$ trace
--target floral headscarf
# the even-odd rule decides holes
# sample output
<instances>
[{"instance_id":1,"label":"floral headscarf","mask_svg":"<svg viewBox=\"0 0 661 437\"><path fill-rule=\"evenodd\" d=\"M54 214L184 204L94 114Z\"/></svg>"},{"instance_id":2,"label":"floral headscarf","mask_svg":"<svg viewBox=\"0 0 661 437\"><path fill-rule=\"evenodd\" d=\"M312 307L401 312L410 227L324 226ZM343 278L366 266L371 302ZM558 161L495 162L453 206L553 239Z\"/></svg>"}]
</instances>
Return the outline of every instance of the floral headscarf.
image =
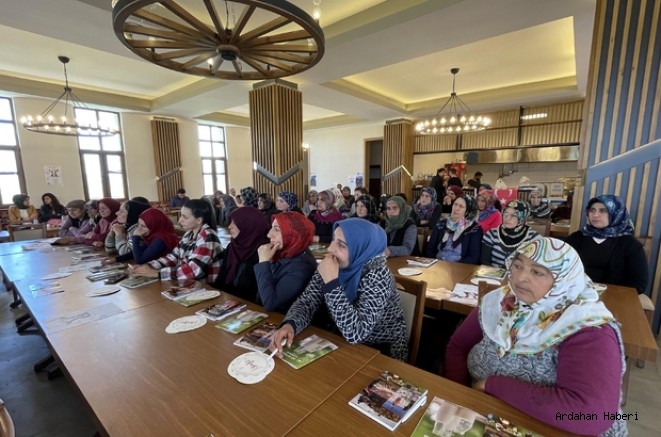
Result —
<instances>
[{"instance_id":1,"label":"floral headscarf","mask_svg":"<svg viewBox=\"0 0 661 437\"><path fill-rule=\"evenodd\" d=\"M496 210L494 205L495 201L494 191L486 189L477 194L477 198L482 197L486 203L486 207L484 211L479 211L478 222L482 222L492 215Z\"/></svg>"},{"instance_id":2,"label":"floral headscarf","mask_svg":"<svg viewBox=\"0 0 661 437\"><path fill-rule=\"evenodd\" d=\"M240 195L244 206L251 206L255 208L258 208L257 201L257 197L258 193L256 191L253 187L245 187L240 190Z\"/></svg>"},{"instance_id":3,"label":"floral headscarf","mask_svg":"<svg viewBox=\"0 0 661 437\"><path fill-rule=\"evenodd\" d=\"M569 244L556 239L537 236L528 243L519 247L506 261L508 276L513 261L518 254L525 256L548 269L556 280L544 297L529 305L519 300L513 290L511 283L495 290L484 296L479 307L480 322L485 335L497 344L500 357L506 353L527 354L535 354L561 342L584 327L598 326L616 321L613 316L603 303L599 301L599 296L588 276L584 273L584 269L577 252Z\"/></svg>"},{"instance_id":4,"label":"floral headscarf","mask_svg":"<svg viewBox=\"0 0 661 437\"><path fill-rule=\"evenodd\" d=\"M586 216L594 203L603 203L608 210L609 220L609 226L599 229L594 227L587 222L581 231L585 236L597 238L619 237L627 235L633 235L634 231L633 223L629 216L628 211L623 201L617 196L607 194L592 198L588 203L586 209Z\"/></svg>"},{"instance_id":5,"label":"floral headscarf","mask_svg":"<svg viewBox=\"0 0 661 437\"><path fill-rule=\"evenodd\" d=\"M455 199L452 204L459 199L464 199L466 206L465 216L456 222L452 220L451 215L446 219L445 226L445 232L441 241L444 243L452 236L452 247L457 247L461 240L459 239L463 232L465 231L475 224L474 219L474 212L476 205L475 199L469 195L463 195Z\"/></svg>"},{"instance_id":6,"label":"floral headscarf","mask_svg":"<svg viewBox=\"0 0 661 437\"><path fill-rule=\"evenodd\" d=\"M425 205L418 203L415 204L415 211L420 220L428 220L430 219L437 204L437 194L435 189L431 187L425 187L421 189L421 193L425 193L429 194L431 198L431 202Z\"/></svg>"},{"instance_id":7,"label":"floral headscarf","mask_svg":"<svg viewBox=\"0 0 661 437\"><path fill-rule=\"evenodd\" d=\"M317 209L311 213L316 221L322 223L332 223L343 218L341 212L340 214L335 205L336 198L332 190L326 190L319 193L319 201L324 203L327 209L323 212Z\"/></svg>"},{"instance_id":8,"label":"floral headscarf","mask_svg":"<svg viewBox=\"0 0 661 437\"><path fill-rule=\"evenodd\" d=\"M550 207L547 201L543 200L543 194L541 190L533 190L530 195L530 202L529 206L532 217L545 217L550 214ZM540 197L540 204L536 206L532 204L532 197Z\"/></svg>"},{"instance_id":9,"label":"floral headscarf","mask_svg":"<svg viewBox=\"0 0 661 437\"><path fill-rule=\"evenodd\" d=\"M292 192L287 191L283 191L278 194L278 197L284 199L289 206L289 210L291 210L297 206L298 202L298 198L296 194Z\"/></svg>"},{"instance_id":10,"label":"floral headscarf","mask_svg":"<svg viewBox=\"0 0 661 437\"><path fill-rule=\"evenodd\" d=\"M502 223L498 228L499 235L502 242L507 245L510 246L518 244L522 242L528 234L529 226L526 225L526 221L530 215L530 211L527 203L519 200L513 200L508 202L504 210L509 208L514 209L517 217L517 225L512 229L506 228Z\"/></svg>"}]
</instances>

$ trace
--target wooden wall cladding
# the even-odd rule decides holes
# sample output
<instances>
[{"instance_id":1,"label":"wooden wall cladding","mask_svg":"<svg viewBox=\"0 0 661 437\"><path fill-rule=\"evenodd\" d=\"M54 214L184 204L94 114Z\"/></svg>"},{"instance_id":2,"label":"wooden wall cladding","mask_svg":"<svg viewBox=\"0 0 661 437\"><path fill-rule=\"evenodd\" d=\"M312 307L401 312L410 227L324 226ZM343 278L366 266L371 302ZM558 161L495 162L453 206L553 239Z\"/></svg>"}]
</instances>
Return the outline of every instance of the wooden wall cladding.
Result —
<instances>
[{"instance_id":1,"label":"wooden wall cladding","mask_svg":"<svg viewBox=\"0 0 661 437\"><path fill-rule=\"evenodd\" d=\"M156 119L152 119L151 124L153 145L157 183L158 194L160 202L168 202L171 197L175 195L178 189L183 187L183 179L181 169L181 161L178 125L175 121Z\"/></svg>"},{"instance_id":2,"label":"wooden wall cladding","mask_svg":"<svg viewBox=\"0 0 661 437\"><path fill-rule=\"evenodd\" d=\"M280 191L291 191L297 194L300 201L306 200L307 170L304 164L304 152L302 146L303 139L302 102L302 94L297 90L295 85L281 80L272 80L256 84L254 88L249 94L251 134L253 160L278 179L277 183L257 172L253 171L254 188L259 192L269 193L275 197ZM285 174L294 167L298 167L297 171L289 178L282 180Z\"/></svg>"},{"instance_id":3,"label":"wooden wall cladding","mask_svg":"<svg viewBox=\"0 0 661 437\"><path fill-rule=\"evenodd\" d=\"M383 174L385 175L403 165L410 174L413 170L414 127L410 120L404 119L386 122L384 129L383 154ZM407 194L408 198L412 198L412 179L406 171L400 170L399 172L383 180L382 187L382 193L394 194L402 192Z\"/></svg>"}]
</instances>

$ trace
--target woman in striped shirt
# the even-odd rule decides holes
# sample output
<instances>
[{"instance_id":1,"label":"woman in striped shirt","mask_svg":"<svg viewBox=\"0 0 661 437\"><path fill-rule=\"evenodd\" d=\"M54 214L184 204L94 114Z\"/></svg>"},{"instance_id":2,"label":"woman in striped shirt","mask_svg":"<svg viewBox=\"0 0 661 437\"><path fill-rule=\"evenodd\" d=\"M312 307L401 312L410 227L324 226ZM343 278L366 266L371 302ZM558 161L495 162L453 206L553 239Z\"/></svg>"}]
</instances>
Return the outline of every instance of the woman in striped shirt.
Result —
<instances>
[{"instance_id":1,"label":"woman in striped shirt","mask_svg":"<svg viewBox=\"0 0 661 437\"><path fill-rule=\"evenodd\" d=\"M481 264L490 265L501 268L505 267L505 259L519 247L523 243L531 240L539 234L525 224L530 212L527 202L517 200L508 202L502 215L502 221L501 225L488 231L484 236L482 241L481 260Z\"/></svg>"}]
</instances>

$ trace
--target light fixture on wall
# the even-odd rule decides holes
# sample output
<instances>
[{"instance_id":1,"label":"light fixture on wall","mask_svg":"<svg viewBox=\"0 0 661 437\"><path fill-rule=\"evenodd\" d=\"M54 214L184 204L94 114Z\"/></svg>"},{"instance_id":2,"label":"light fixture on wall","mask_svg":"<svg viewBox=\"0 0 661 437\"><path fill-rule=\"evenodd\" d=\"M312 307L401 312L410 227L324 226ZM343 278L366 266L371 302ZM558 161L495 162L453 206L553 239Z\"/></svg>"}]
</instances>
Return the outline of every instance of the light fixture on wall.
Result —
<instances>
[{"instance_id":1,"label":"light fixture on wall","mask_svg":"<svg viewBox=\"0 0 661 437\"><path fill-rule=\"evenodd\" d=\"M452 92L449 98L443 105L436 115L429 119L420 121L416 125L416 130L418 134L426 135L443 134L454 134L484 130L490 125L491 121L489 117L473 115L468 107L457 94L455 90L455 80L460 68L452 68L450 71L453 76L452 85Z\"/></svg>"},{"instance_id":2,"label":"light fixture on wall","mask_svg":"<svg viewBox=\"0 0 661 437\"><path fill-rule=\"evenodd\" d=\"M113 7L112 19L114 32L119 40L134 53L152 63L179 72L206 77L213 77L228 80L260 80L280 78L300 73L317 64L323 56L325 45L324 34L317 20L298 7L285 0L247 0L203 1L205 7L186 0L118 0ZM320 14L320 0L313 0L315 15Z\"/></svg>"},{"instance_id":3,"label":"light fixture on wall","mask_svg":"<svg viewBox=\"0 0 661 437\"><path fill-rule=\"evenodd\" d=\"M65 84L63 93L52 102L41 114L36 116L28 115L21 118L21 122L24 128L34 132L59 135L72 136L110 136L114 135L118 132L112 127L103 125L101 121L97 119L95 124L81 125L75 118L75 114L68 114L71 105L74 108L89 109L86 104L75 95L69 85L66 65L71 60L65 56L58 56L59 61L63 64L64 70ZM64 115L58 117L50 114L60 102L64 103Z\"/></svg>"}]
</instances>

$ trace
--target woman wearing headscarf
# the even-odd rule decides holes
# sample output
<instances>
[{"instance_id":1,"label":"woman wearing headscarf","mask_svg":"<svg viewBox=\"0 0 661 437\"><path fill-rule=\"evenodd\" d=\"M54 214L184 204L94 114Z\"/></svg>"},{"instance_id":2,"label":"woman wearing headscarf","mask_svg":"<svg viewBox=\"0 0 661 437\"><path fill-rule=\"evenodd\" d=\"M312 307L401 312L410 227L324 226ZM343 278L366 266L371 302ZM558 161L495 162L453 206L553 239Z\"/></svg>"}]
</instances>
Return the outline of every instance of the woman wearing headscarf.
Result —
<instances>
[{"instance_id":1,"label":"woman wearing headscarf","mask_svg":"<svg viewBox=\"0 0 661 437\"><path fill-rule=\"evenodd\" d=\"M482 183L479 187L478 189L478 193L483 192L481 191L487 190L491 191L495 194L495 192L490 184L486 183ZM494 195L494 206L496 210L501 211L502 211L502 206L498 198Z\"/></svg>"},{"instance_id":2,"label":"woman wearing headscarf","mask_svg":"<svg viewBox=\"0 0 661 437\"><path fill-rule=\"evenodd\" d=\"M92 231L93 226L90 222L85 209L85 202L82 200L72 200L67 205L66 210L68 214L64 221L58 234L60 237L67 238L72 238L75 243L83 243L87 234Z\"/></svg>"},{"instance_id":3,"label":"woman wearing headscarf","mask_svg":"<svg viewBox=\"0 0 661 437\"><path fill-rule=\"evenodd\" d=\"M132 258L132 245L131 238L138 226L138 220L141 213L150 208L150 205L140 202L128 200L122 204L116 215L116 220L112 223L111 228L105 240L105 247L107 251L116 251L119 257L123 260Z\"/></svg>"},{"instance_id":4,"label":"woman wearing headscarf","mask_svg":"<svg viewBox=\"0 0 661 437\"><path fill-rule=\"evenodd\" d=\"M138 225L131 237L132 245L132 249L131 253L116 258L117 262L133 258L137 264L144 264L167 255L175 249L179 243L179 238L169 217L161 210L154 208L149 208L142 211L138 219Z\"/></svg>"},{"instance_id":5,"label":"woman wearing headscarf","mask_svg":"<svg viewBox=\"0 0 661 437\"><path fill-rule=\"evenodd\" d=\"M240 190L240 193L242 206L251 206L255 208L258 208L257 199L258 194L253 187L245 187Z\"/></svg>"},{"instance_id":6,"label":"woman wearing headscarf","mask_svg":"<svg viewBox=\"0 0 661 437\"><path fill-rule=\"evenodd\" d=\"M36 219L38 219L38 211L30 202L30 197L25 194L18 194L13 196L13 204L8 208L9 221L11 225L17 225L25 223L31 223Z\"/></svg>"},{"instance_id":7,"label":"woman wearing headscarf","mask_svg":"<svg viewBox=\"0 0 661 437\"><path fill-rule=\"evenodd\" d=\"M531 416L564 431L580 434L617 436L626 435L626 422L622 419L615 421L608 415L619 413L622 376L624 369L624 356L619 328L613 316L599 299L598 293L584 271L579 256L571 246L559 240L539 236L519 247L507 261L509 283L487 294L454 333L447 347L444 376L456 382L472 386L496 397ZM567 420L567 413L594 413L585 419Z\"/></svg>"},{"instance_id":8,"label":"woman wearing headscarf","mask_svg":"<svg viewBox=\"0 0 661 437\"><path fill-rule=\"evenodd\" d=\"M335 223L333 241L328 249L328 254L321 262L307 287L289 309L280 328L272 338L271 349L278 349L278 355L282 356L282 342L286 339L286 346L290 346L295 336L308 326L319 309L325 307L329 318L324 328L339 332L350 344L362 343L377 348L383 353L401 360L407 360L407 346L404 317L394 279L383 254L387 243L385 234L382 228L363 219L350 218Z\"/></svg>"},{"instance_id":9,"label":"woman wearing headscarf","mask_svg":"<svg viewBox=\"0 0 661 437\"><path fill-rule=\"evenodd\" d=\"M276 207L278 211L284 211L282 212L290 211L297 212L303 214L302 210L298 206L298 198L296 194L292 192L288 191L283 191L278 194L276 201Z\"/></svg>"},{"instance_id":10,"label":"woman wearing headscarf","mask_svg":"<svg viewBox=\"0 0 661 437\"><path fill-rule=\"evenodd\" d=\"M238 208L238 207L234 199L231 195L223 195L221 198L221 204L222 208L218 215L217 226L226 228L228 225L229 227L230 219L229 217L232 212Z\"/></svg>"},{"instance_id":11,"label":"woman wearing headscarf","mask_svg":"<svg viewBox=\"0 0 661 437\"><path fill-rule=\"evenodd\" d=\"M586 209L586 223L582 229L571 234L566 240L578 253L585 267L586 274L595 282L633 287L641 294L646 291L648 283L648 265L642 244L633 236L634 228L627 209L623 201L617 196L607 194L592 198L588 203Z\"/></svg>"},{"instance_id":12,"label":"woman wearing headscarf","mask_svg":"<svg viewBox=\"0 0 661 437\"><path fill-rule=\"evenodd\" d=\"M457 197L463 196L463 190L459 187L455 185L447 187L446 194L443 199L441 206L441 210L442 214L450 214L452 210L452 204Z\"/></svg>"},{"instance_id":13,"label":"woman wearing headscarf","mask_svg":"<svg viewBox=\"0 0 661 437\"><path fill-rule=\"evenodd\" d=\"M98 212L98 200L89 200L85 205L85 210L91 225L94 227L97 225L101 218Z\"/></svg>"},{"instance_id":14,"label":"woman wearing headscarf","mask_svg":"<svg viewBox=\"0 0 661 437\"><path fill-rule=\"evenodd\" d=\"M402 197L396 196L392 196L387 200L386 206L385 230L387 237L387 246L385 251L386 257L391 257L415 255L419 254L418 245L417 228L411 216L411 208Z\"/></svg>"},{"instance_id":15,"label":"woman wearing headscarf","mask_svg":"<svg viewBox=\"0 0 661 437\"><path fill-rule=\"evenodd\" d=\"M477 201L478 213L477 222L481 227L485 234L491 230L500 226L502 222L502 216L500 211L495 208L495 200L494 192L490 190L482 190L477 195Z\"/></svg>"},{"instance_id":16,"label":"woman wearing headscarf","mask_svg":"<svg viewBox=\"0 0 661 437\"><path fill-rule=\"evenodd\" d=\"M355 203L355 213L351 216L365 219L373 223L379 223L380 221L379 214L376 203L373 197L367 194L365 194L358 197Z\"/></svg>"},{"instance_id":17,"label":"woman wearing headscarf","mask_svg":"<svg viewBox=\"0 0 661 437\"><path fill-rule=\"evenodd\" d=\"M186 231L176 247L169 253L155 260L138 266L133 269L132 274L137 276L154 277L159 277L163 280L181 280L206 278L208 284L213 284L219 274L222 246L213 226L214 222L213 212L208 202L202 199L191 199L185 203L180 212L179 225ZM161 230L166 226L159 217L159 225L156 231L149 227L151 239L145 239L146 243L153 244L157 237L161 237L166 245L171 245L172 241ZM142 225L137 232L141 235ZM151 226L141 218L146 226ZM166 233L170 232L166 228Z\"/></svg>"},{"instance_id":18,"label":"woman wearing headscarf","mask_svg":"<svg viewBox=\"0 0 661 437\"><path fill-rule=\"evenodd\" d=\"M51 220L55 220L55 223L61 223L62 216L66 214L66 210L61 204L58 199L54 194L50 193L44 193L42 196L42 204L39 211L39 221L43 223L49 222Z\"/></svg>"},{"instance_id":19,"label":"woman wearing headscarf","mask_svg":"<svg viewBox=\"0 0 661 437\"><path fill-rule=\"evenodd\" d=\"M534 219L537 218L549 218L551 213L549 203L545 200L543 198L542 192L539 190L535 190L531 192L529 201L530 207L530 218Z\"/></svg>"},{"instance_id":20,"label":"woman wearing headscarf","mask_svg":"<svg viewBox=\"0 0 661 437\"><path fill-rule=\"evenodd\" d=\"M529 215L529 211L527 203L517 200L513 200L508 202L502 215L502 223L499 227L492 229L484 235L482 242L481 255L481 264L505 268L505 259L521 245L531 240L540 234L526 225L526 221Z\"/></svg>"},{"instance_id":21,"label":"woman wearing headscarf","mask_svg":"<svg viewBox=\"0 0 661 437\"><path fill-rule=\"evenodd\" d=\"M442 213L442 207L437 202L437 194L435 189L430 187L424 187L421 192L420 197L414 206L413 210L415 213L414 217L416 227L433 228L440 218Z\"/></svg>"},{"instance_id":22,"label":"woman wearing headscarf","mask_svg":"<svg viewBox=\"0 0 661 437\"><path fill-rule=\"evenodd\" d=\"M111 224L116 218L116 214L120 207L120 203L112 198L104 198L98 201L98 213L100 217L99 221L92 231L86 235L85 244L100 247L104 246L106 238L111 228Z\"/></svg>"},{"instance_id":23,"label":"woman wearing headscarf","mask_svg":"<svg viewBox=\"0 0 661 437\"><path fill-rule=\"evenodd\" d=\"M314 242L330 243L332 239L333 228L333 224L338 221L344 219L335 206L336 199L335 196L331 190L327 190L319 193L319 199L317 205L317 209L309 214L308 218L312 221L315 227L315 235L313 239Z\"/></svg>"},{"instance_id":24,"label":"woman wearing headscarf","mask_svg":"<svg viewBox=\"0 0 661 437\"><path fill-rule=\"evenodd\" d=\"M304 203L302 210L303 214L307 216L313 211L316 210L317 206L318 197L318 193L316 190L312 190L310 191L309 191L307 200Z\"/></svg>"},{"instance_id":25,"label":"woman wearing headscarf","mask_svg":"<svg viewBox=\"0 0 661 437\"><path fill-rule=\"evenodd\" d=\"M270 222L272 215L278 212L278 210L275 205L273 199L270 194L266 193L259 193L257 200L258 210L264 215L268 222Z\"/></svg>"},{"instance_id":26,"label":"woman wearing headscarf","mask_svg":"<svg viewBox=\"0 0 661 437\"><path fill-rule=\"evenodd\" d=\"M230 216L230 223L228 229L231 239L225 250L219 274L214 287L255 303L257 284L253 267L258 263L259 259L257 251L260 246L268 241L269 224L265 217L255 208L243 207L235 210Z\"/></svg>"},{"instance_id":27,"label":"woman wearing headscarf","mask_svg":"<svg viewBox=\"0 0 661 437\"><path fill-rule=\"evenodd\" d=\"M480 264L481 243L483 235L482 229L474 220L473 216L475 208L475 200L470 194L455 198L450 216L438 222L430 237L425 256L453 262L458 262L470 264Z\"/></svg>"},{"instance_id":28,"label":"woman wearing headscarf","mask_svg":"<svg viewBox=\"0 0 661 437\"><path fill-rule=\"evenodd\" d=\"M308 248L312 241L314 234L314 225L302 214L295 212L282 212L273 216L271 228L267 235L270 241L258 248L259 261L254 267L258 290L257 303L262 305L268 311L277 311L283 313L287 311L293 302L303 291L317 268L317 264L314 257Z\"/></svg>"}]
</instances>

